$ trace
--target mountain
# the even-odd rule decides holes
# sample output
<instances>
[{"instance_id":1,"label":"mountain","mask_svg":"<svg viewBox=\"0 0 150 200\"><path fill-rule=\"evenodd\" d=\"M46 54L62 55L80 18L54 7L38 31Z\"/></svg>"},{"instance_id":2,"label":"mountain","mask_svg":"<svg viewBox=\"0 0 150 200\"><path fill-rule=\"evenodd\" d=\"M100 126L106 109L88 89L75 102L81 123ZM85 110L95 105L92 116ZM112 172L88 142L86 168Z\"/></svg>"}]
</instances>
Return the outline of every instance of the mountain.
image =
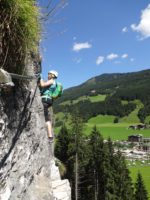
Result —
<instances>
[{"instance_id":1,"label":"mountain","mask_svg":"<svg viewBox=\"0 0 150 200\"><path fill-rule=\"evenodd\" d=\"M143 105L138 112L138 116L143 123L146 117L150 115L150 91L149 87L150 83L150 69L141 71L129 73L123 73L103 74L92 78L83 83L78 86L72 87L68 89L64 90L63 96L55 102L54 108L56 113L61 112L67 112L71 113L75 109L79 110L81 115L85 121L89 120L90 118L99 114L105 115L105 114L109 115L113 115L119 118L121 117L128 116L137 106L134 101L139 100ZM95 97L99 95L105 95L104 101L100 101L92 102L88 97ZM128 101L125 105L123 101Z\"/></svg>"},{"instance_id":2,"label":"mountain","mask_svg":"<svg viewBox=\"0 0 150 200\"><path fill-rule=\"evenodd\" d=\"M92 78L88 80L82 84L78 86L77 86L64 90L64 92L63 96L59 99L59 103L67 100L71 100L79 98L81 96L86 95L90 95L92 94L92 90L95 90L95 95L98 94L110 94L113 92L117 92L121 90L126 90L131 91L132 89L134 90L138 88L138 89L146 91L150 94L149 86L150 84L150 69L141 71L137 72L127 73L123 73L103 74Z\"/></svg>"}]
</instances>

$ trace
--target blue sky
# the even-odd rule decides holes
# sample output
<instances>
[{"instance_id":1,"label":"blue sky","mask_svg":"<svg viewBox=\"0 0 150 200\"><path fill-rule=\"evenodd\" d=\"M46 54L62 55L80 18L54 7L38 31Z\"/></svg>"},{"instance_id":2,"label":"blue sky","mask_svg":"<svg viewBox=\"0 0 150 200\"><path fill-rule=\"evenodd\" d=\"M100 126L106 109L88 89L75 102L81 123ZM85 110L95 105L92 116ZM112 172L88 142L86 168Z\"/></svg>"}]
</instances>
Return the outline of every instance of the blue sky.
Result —
<instances>
[{"instance_id":1,"label":"blue sky","mask_svg":"<svg viewBox=\"0 0 150 200\"><path fill-rule=\"evenodd\" d=\"M64 89L78 85L93 77L106 73L118 73L131 72L149 69L150 63L150 1L144 0L69 0L64 4L62 9L58 9L56 13L45 22L43 22L43 30L41 43L42 65L43 72L42 73L45 79L47 78L47 72L52 69L57 70L59 74L59 80L64 85ZM44 6L48 4L49 0L39 0L40 6ZM49 10L59 2L58 0L54 0L49 9ZM42 7L42 12L49 11L43 8Z\"/></svg>"}]
</instances>

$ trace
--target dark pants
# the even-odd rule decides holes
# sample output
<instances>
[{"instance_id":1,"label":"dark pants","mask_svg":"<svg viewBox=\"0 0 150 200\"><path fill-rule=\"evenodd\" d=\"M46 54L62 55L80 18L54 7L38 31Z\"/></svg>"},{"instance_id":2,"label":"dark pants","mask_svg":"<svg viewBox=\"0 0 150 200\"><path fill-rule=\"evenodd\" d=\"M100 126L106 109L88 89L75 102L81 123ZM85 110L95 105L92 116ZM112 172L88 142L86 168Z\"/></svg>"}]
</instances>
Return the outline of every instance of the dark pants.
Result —
<instances>
[{"instance_id":1,"label":"dark pants","mask_svg":"<svg viewBox=\"0 0 150 200\"><path fill-rule=\"evenodd\" d=\"M42 101L44 109L44 115L46 123L47 121L51 121L51 107L53 102L52 99L50 99L42 98Z\"/></svg>"}]
</instances>

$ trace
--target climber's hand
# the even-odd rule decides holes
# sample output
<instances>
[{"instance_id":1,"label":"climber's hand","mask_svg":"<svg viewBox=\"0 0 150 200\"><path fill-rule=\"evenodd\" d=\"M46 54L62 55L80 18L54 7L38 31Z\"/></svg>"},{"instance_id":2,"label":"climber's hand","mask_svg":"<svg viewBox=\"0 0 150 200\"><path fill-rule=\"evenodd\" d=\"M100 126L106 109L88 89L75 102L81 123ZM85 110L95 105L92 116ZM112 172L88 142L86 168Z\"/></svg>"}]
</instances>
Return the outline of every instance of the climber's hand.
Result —
<instances>
[{"instance_id":1,"label":"climber's hand","mask_svg":"<svg viewBox=\"0 0 150 200\"><path fill-rule=\"evenodd\" d=\"M39 74L38 79L38 81L39 83L42 78L42 74Z\"/></svg>"}]
</instances>

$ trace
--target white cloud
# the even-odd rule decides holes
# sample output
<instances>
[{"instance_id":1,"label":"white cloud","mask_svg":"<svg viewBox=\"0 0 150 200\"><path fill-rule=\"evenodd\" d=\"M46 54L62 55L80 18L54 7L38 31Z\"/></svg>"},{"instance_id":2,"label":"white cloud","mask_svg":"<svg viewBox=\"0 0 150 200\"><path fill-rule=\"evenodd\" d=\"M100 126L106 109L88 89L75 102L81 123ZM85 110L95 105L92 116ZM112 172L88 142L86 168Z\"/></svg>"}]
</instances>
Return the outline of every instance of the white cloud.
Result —
<instances>
[{"instance_id":1,"label":"white cloud","mask_svg":"<svg viewBox=\"0 0 150 200\"><path fill-rule=\"evenodd\" d=\"M130 56L126 53L123 54L119 56L118 54L112 53L110 54L109 54L106 56L98 56L96 60L96 64L99 65L103 63L106 59L110 61L113 61L114 59L114 63L116 64L120 64L123 62L120 60L115 60L116 58L120 59L119 58L125 59L129 57ZM129 60L133 62L135 60L132 58Z\"/></svg>"},{"instance_id":2,"label":"white cloud","mask_svg":"<svg viewBox=\"0 0 150 200\"><path fill-rule=\"evenodd\" d=\"M77 52L83 49L88 49L92 47L92 45L87 42L83 43L75 43L73 46L73 51L76 51Z\"/></svg>"},{"instance_id":3,"label":"white cloud","mask_svg":"<svg viewBox=\"0 0 150 200\"><path fill-rule=\"evenodd\" d=\"M118 58L118 55L113 53L112 53L108 55L107 54L107 59L110 60L112 60Z\"/></svg>"},{"instance_id":4,"label":"white cloud","mask_svg":"<svg viewBox=\"0 0 150 200\"><path fill-rule=\"evenodd\" d=\"M125 58L129 57L128 56L128 54L124 54L120 57Z\"/></svg>"},{"instance_id":5,"label":"white cloud","mask_svg":"<svg viewBox=\"0 0 150 200\"><path fill-rule=\"evenodd\" d=\"M126 28L125 26L122 30L122 32L125 32L123 33L128 32L127 26Z\"/></svg>"},{"instance_id":6,"label":"white cloud","mask_svg":"<svg viewBox=\"0 0 150 200\"><path fill-rule=\"evenodd\" d=\"M144 39L150 37L150 4L149 4L146 9L142 11L141 16L141 17L140 21L138 25L134 24L131 25L131 29L134 31L139 32L142 36L141 40L142 39Z\"/></svg>"},{"instance_id":7,"label":"white cloud","mask_svg":"<svg viewBox=\"0 0 150 200\"><path fill-rule=\"evenodd\" d=\"M96 64L99 65L103 63L104 61L104 57L103 56L99 56L96 61Z\"/></svg>"}]
</instances>

